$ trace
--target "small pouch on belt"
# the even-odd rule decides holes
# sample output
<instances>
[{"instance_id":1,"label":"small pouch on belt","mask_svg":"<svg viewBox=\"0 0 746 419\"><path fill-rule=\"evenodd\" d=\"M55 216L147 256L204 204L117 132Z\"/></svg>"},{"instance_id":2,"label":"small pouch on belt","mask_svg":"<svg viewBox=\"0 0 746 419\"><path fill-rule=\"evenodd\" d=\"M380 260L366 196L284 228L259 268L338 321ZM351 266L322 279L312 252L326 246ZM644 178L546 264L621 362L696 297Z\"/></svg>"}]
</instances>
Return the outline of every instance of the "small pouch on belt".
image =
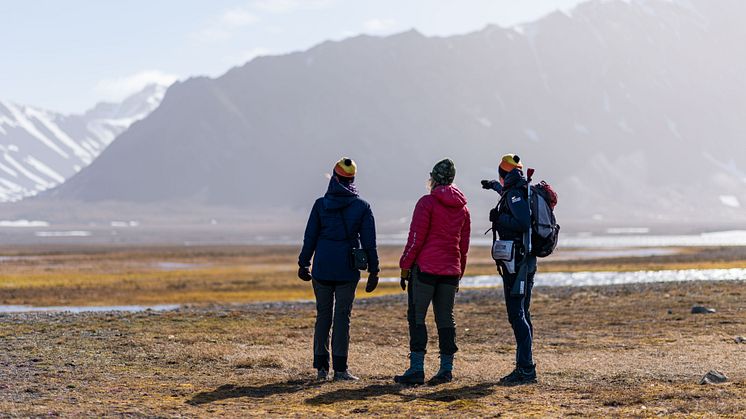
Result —
<instances>
[{"instance_id":1,"label":"small pouch on belt","mask_svg":"<svg viewBox=\"0 0 746 419\"><path fill-rule=\"evenodd\" d=\"M500 263L504 266L506 274L514 274L516 271L516 245L514 241L498 240L493 241L492 254L493 259Z\"/></svg>"},{"instance_id":2,"label":"small pouch on belt","mask_svg":"<svg viewBox=\"0 0 746 419\"><path fill-rule=\"evenodd\" d=\"M515 250L515 244L513 241L503 240L494 240L492 248L492 256L495 261L507 261L514 260Z\"/></svg>"}]
</instances>

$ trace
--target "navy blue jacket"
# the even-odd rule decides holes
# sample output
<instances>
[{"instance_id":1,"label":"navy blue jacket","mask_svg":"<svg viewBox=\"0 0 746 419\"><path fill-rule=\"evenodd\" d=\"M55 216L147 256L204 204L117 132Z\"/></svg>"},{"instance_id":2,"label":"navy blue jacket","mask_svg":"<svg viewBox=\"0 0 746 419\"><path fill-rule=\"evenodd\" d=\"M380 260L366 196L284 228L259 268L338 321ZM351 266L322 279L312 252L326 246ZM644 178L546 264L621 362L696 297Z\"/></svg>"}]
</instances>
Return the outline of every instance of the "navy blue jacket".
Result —
<instances>
[{"instance_id":1,"label":"navy blue jacket","mask_svg":"<svg viewBox=\"0 0 746 419\"><path fill-rule=\"evenodd\" d=\"M504 183L501 193L502 197L501 201L498 207L498 217L494 225L501 240L522 240L523 234L529 230L530 226L530 220L529 205L527 201L527 182L523 177L520 169L514 169L505 176Z\"/></svg>"},{"instance_id":2,"label":"navy blue jacket","mask_svg":"<svg viewBox=\"0 0 746 419\"><path fill-rule=\"evenodd\" d=\"M360 279L360 271L351 267L350 255L352 247L366 249L368 256L368 272L379 272L379 261L376 246L375 220L369 204L358 196L354 189L345 187L333 175L325 196L316 200L311 211L305 231L303 244L298 263L302 268L311 265L311 257L313 256L312 277L319 280L342 282L356 281ZM350 238L346 238L342 215L346 223Z\"/></svg>"},{"instance_id":3,"label":"navy blue jacket","mask_svg":"<svg viewBox=\"0 0 746 419\"><path fill-rule=\"evenodd\" d=\"M497 219L493 222L493 226L501 240L506 240L523 241L524 235L530 229L531 225L529 206L527 199L527 182L522 173L519 169L514 169L505 176L503 188L498 188L499 184L494 188L502 197L497 209ZM528 260L529 266L529 271L532 272L536 270L536 256L529 256Z\"/></svg>"}]
</instances>

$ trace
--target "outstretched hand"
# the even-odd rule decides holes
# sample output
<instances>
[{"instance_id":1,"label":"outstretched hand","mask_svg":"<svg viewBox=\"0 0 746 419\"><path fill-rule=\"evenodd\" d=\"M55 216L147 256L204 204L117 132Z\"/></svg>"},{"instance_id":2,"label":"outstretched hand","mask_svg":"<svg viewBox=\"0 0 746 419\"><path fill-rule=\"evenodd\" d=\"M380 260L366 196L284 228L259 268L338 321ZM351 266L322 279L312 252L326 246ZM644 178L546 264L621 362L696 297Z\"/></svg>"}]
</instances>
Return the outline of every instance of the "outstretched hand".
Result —
<instances>
[{"instance_id":1,"label":"outstretched hand","mask_svg":"<svg viewBox=\"0 0 746 419\"><path fill-rule=\"evenodd\" d=\"M309 267L300 267L298 271L298 276L301 280L305 281L309 281L312 280L312 276Z\"/></svg>"},{"instance_id":2,"label":"outstretched hand","mask_svg":"<svg viewBox=\"0 0 746 419\"><path fill-rule=\"evenodd\" d=\"M502 185L500 185L499 181L495 180L482 180L481 183L483 189L488 190L494 190L500 192L501 188L502 190Z\"/></svg>"},{"instance_id":3,"label":"outstretched hand","mask_svg":"<svg viewBox=\"0 0 746 419\"><path fill-rule=\"evenodd\" d=\"M377 288L379 280L378 272L370 272L369 275L366 286L365 290L368 294L372 292Z\"/></svg>"}]
</instances>

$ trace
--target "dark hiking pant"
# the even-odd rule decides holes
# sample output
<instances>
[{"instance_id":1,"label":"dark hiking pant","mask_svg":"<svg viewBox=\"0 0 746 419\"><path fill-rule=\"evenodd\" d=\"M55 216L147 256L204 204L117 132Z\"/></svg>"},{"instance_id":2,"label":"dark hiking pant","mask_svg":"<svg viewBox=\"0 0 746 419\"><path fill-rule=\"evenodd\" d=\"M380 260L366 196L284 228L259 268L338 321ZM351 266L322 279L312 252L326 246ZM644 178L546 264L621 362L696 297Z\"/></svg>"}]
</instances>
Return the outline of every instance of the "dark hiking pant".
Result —
<instances>
[{"instance_id":1,"label":"dark hiking pant","mask_svg":"<svg viewBox=\"0 0 746 419\"><path fill-rule=\"evenodd\" d=\"M453 311L458 282L458 278L438 276L420 273L415 268L413 278L409 281L408 294L408 306L407 317L409 325L410 341L410 352L426 352L428 337L425 319L430 304L432 301L435 320L438 330L440 355L452 355L457 353L455 323Z\"/></svg>"},{"instance_id":2,"label":"dark hiking pant","mask_svg":"<svg viewBox=\"0 0 746 419\"><path fill-rule=\"evenodd\" d=\"M317 311L314 335L314 357L313 368L329 370L329 340L330 330L332 331L331 338L332 356L334 371L342 372L348 369L347 363L350 335L350 323L351 313L358 281L344 282L318 281L313 279L313 285Z\"/></svg>"},{"instance_id":3,"label":"dark hiking pant","mask_svg":"<svg viewBox=\"0 0 746 419\"><path fill-rule=\"evenodd\" d=\"M503 281L505 299L508 319L513 330L517 347L516 352L516 365L525 368L533 367L532 349L533 329L530 312L531 295L534 282L535 270L528 275L526 291L524 296L513 297L509 294L516 279L517 275L505 273L502 277Z\"/></svg>"}]
</instances>

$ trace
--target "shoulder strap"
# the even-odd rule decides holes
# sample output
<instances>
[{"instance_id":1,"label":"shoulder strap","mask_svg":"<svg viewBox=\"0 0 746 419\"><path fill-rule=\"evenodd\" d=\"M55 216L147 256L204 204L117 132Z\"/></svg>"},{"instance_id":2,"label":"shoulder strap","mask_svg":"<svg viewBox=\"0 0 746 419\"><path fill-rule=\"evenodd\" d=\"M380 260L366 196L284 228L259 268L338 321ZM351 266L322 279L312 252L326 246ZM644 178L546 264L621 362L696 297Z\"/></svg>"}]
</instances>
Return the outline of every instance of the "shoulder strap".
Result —
<instances>
[{"instance_id":1,"label":"shoulder strap","mask_svg":"<svg viewBox=\"0 0 746 419\"><path fill-rule=\"evenodd\" d=\"M527 200L529 215L529 228L526 234L526 246L527 250L526 254L527 256L533 253L532 244L532 226L533 222L532 205L531 199L532 195L531 185L530 180L527 184Z\"/></svg>"},{"instance_id":2,"label":"shoulder strap","mask_svg":"<svg viewBox=\"0 0 746 419\"><path fill-rule=\"evenodd\" d=\"M492 226L490 230L492 230L493 242L497 241L497 231L495 227L496 223L496 221L494 221ZM495 208L496 208L499 217L499 215L500 207L503 201L504 195L505 194L500 194L500 198Z\"/></svg>"}]
</instances>

